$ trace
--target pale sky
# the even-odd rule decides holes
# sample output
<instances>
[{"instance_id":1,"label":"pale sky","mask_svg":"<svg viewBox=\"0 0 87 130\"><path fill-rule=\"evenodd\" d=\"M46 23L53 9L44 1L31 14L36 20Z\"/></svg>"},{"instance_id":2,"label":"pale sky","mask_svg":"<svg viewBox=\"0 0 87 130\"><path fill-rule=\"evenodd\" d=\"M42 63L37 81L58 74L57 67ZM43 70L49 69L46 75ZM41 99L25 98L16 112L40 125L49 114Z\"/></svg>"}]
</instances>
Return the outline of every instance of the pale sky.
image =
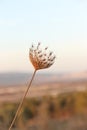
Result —
<instances>
[{"instance_id":1,"label":"pale sky","mask_svg":"<svg viewBox=\"0 0 87 130\"><path fill-rule=\"evenodd\" d=\"M83 71L87 70L87 0L13 0L0 0L0 72L15 72L17 71L22 72L26 72L33 71L33 67L30 62L28 57L29 47L31 46L32 42L36 45L39 41L40 42L45 46L49 46L49 49L53 50L57 57L54 65L48 70L45 71L48 72L54 72Z\"/></svg>"}]
</instances>

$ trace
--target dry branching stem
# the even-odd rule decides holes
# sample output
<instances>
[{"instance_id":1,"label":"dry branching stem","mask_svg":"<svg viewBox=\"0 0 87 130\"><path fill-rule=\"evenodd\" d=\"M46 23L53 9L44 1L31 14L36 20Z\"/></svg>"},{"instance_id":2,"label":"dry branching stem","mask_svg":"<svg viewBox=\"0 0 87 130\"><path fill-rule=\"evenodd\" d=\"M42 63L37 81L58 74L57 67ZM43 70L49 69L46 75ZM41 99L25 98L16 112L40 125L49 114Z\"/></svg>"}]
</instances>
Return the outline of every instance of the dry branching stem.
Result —
<instances>
[{"instance_id":1,"label":"dry branching stem","mask_svg":"<svg viewBox=\"0 0 87 130\"><path fill-rule=\"evenodd\" d=\"M53 65L53 64L55 60L55 54L54 56L53 52L51 52L47 53L48 47L47 47L43 50L40 49L40 44L39 42L36 48L35 48L33 44L31 47L29 53L29 57L31 62L35 69L35 70L32 76L31 80L25 93L20 103L15 115L13 120L8 130L12 130L11 129L14 124L16 119L19 114L23 104L26 96L30 87L35 75L36 71L42 69L48 68Z\"/></svg>"}]
</instances>

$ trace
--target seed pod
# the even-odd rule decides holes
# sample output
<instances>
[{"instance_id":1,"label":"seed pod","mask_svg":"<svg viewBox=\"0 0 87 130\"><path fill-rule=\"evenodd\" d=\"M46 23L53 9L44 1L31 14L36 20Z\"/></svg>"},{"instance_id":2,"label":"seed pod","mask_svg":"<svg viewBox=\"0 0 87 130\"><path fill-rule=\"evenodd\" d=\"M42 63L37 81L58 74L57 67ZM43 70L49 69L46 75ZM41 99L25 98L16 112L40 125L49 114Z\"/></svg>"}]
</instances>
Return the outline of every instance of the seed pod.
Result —
<instances>
[{"instance_id":1,"label":"seed pod","mask_svg":"<svg viewBox=\"0 0 87 130\"><path fill-rule=\"evenodd\" d=\"M44 49L47 50L49 48L47 47Z\"/></svg>"},{"instance_id":2,"label":"seed pod","mask_svg":"<svg viewBox=\"0 0 87 130\"><path fill-rule=\"evenodd\" d=\"M33 65L35 69L35 70L44 69L49 67L54 63L55 57L52 51L51 53L50 51L49 55L46 50L49 48L47 46L45 49L45 53L44 50L39 50L39 46L42 44L38 43L37 47L35 48L33 44L32 47L30 49L29 54L30 60Z\"/></svg>"}]
</instances>

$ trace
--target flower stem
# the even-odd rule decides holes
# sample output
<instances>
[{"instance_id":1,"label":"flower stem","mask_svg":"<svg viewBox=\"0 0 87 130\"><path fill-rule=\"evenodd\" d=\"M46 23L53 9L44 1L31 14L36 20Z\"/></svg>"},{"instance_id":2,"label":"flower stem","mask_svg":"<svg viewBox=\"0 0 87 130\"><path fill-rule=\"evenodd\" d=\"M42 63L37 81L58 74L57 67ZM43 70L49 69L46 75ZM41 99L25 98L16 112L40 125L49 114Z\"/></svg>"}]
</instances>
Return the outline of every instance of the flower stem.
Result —
<instances>
[{"instance_id":1,"label":"flower stem","mask_svg":"<svg viewBox=\"0 0 87 130\"><path fill-rule=\"evenodd\" d=\"M12 126L13 126L18 115L21 109L24 102L26 96L31 85L33 80L36 73L36 71L35 69L31 79L29 84L26 90L22 99L23 100L21 100L15 115L8 130L11 130Z\"/></svg>"}]
</instances>

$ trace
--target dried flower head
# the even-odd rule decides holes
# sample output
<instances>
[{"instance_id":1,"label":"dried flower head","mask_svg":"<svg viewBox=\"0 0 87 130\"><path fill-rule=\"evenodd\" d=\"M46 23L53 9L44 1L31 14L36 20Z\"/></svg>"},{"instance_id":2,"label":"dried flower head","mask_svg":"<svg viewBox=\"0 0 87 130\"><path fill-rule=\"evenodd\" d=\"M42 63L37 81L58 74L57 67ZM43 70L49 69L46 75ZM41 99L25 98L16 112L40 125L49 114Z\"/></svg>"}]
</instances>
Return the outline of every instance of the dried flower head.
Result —
<instances>
[{"instance_id":1,"label":"dried flower head","mask_svg":"<svg viewBox=\"0 0 87 130\"><path fill-rule=\"evenodd\" d=\"M47 47L43 50L40 49L40 45L41 45L39 42L36 48L33 44L31 47L29 53L30 60L33 65L35 69L35 70L44 69L50 67L52 64L53 66L53 64L55 60L55 54L54 56L53 52L48 52L48 47Z\"/></svg>"}]
</instances>

